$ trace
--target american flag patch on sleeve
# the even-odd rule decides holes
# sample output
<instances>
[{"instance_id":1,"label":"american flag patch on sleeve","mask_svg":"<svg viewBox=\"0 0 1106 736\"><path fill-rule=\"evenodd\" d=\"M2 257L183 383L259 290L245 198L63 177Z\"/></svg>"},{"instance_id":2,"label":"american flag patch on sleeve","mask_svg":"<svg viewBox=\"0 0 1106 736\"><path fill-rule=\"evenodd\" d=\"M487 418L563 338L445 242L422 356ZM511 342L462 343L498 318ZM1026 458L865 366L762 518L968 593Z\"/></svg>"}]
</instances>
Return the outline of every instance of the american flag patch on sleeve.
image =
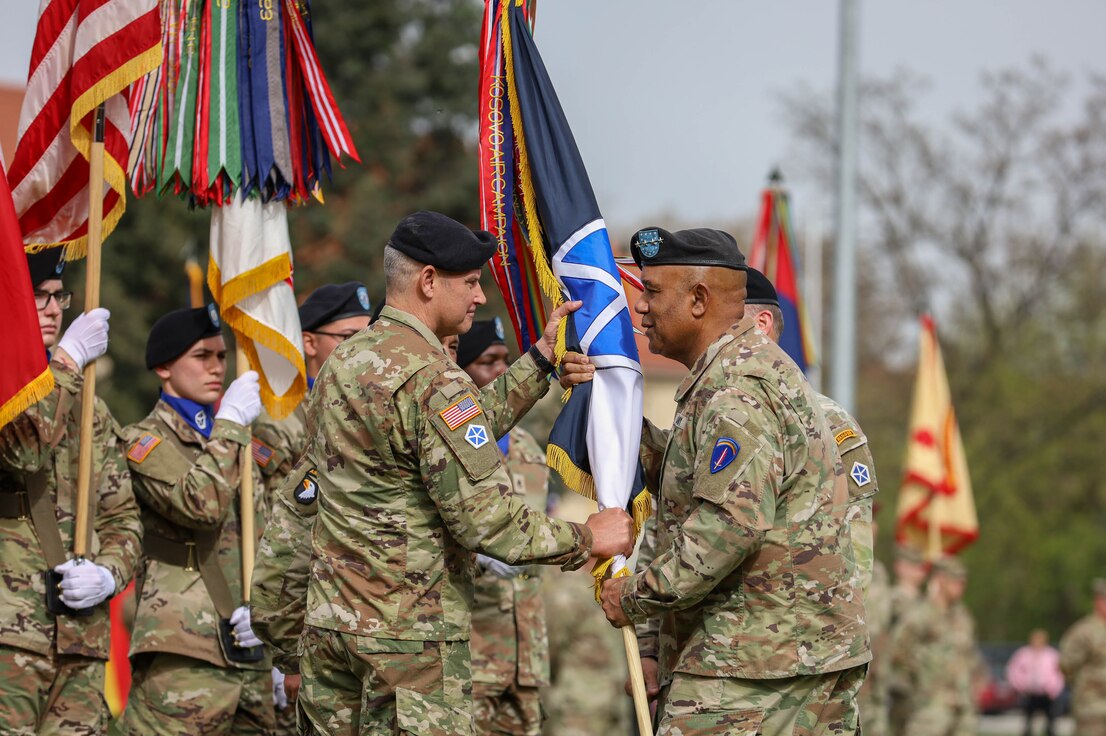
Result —
<instances>
[{"instance_id":1,"label":"american flag patch on sleeve","mask_svg":"<svg viewBox=\"0 0 1106 736\"><path fill-rule=\"evenodd\" d=\"M448 426L450 430L454 430L466 422L482 413L481 409L475 400L471 392L439 413L442 418Z\"/></svg>"},{"instance_id":2,"label":"american flag patch on sleeve","mask_svg":"<svg viewBox=\"0 0 1106 736\"><path fill-rule=\"evenodd\" d=\"M270 463L274 455L274 450L264 442L256 438L251 438L251 443L252 455L255 462L259 467L264 468Z\"/></svg>"},{"instance_id":3,"label":"american flag patch on sleeve","mask_svg":"<svg viewBox=\"0 0 1106 736\"><path fill-rule=\"evenodd\" d=\"M143 462L152 451L162 440L152 434L146 433L131 447L127 454L127 458L132 461L139 464Z\"/></svg>"}]
</instances>

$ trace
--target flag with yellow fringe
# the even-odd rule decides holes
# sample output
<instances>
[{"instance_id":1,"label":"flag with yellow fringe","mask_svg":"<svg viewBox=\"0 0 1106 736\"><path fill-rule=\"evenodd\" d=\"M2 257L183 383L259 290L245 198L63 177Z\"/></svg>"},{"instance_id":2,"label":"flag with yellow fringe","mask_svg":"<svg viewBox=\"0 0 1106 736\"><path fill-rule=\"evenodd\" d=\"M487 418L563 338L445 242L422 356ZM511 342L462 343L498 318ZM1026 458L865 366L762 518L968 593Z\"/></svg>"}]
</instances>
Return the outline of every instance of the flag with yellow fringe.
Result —
<instances>
[{"instance_id":1,"label":"flag with yellow fringe","mask_svg":"<svg viewBox=\"0 0 1106 736\"><path fill-rule=\"evenodd\" d=\"M652 511L652 499L641 481L639 453L643 399L643 383L630 313L605 225L572 133L532 36L533 4L522 0L486 0L481 61L481 118L480 145L482 226L494 234L500 247L491 264L512 316L522 350L542 334L538 318L541 292L556 306L567 300L582 300L583 306L563 322L556 350L558 358L568 349L586 354L597 369L594 380L573 390L552 430L547 451L549 465L558 472L570 488L597 501L601 507L625 507L632 513L639 528ZM627 574L625 559L619 557L598 569L596 574Z\"/></svg>"}]
</instances>

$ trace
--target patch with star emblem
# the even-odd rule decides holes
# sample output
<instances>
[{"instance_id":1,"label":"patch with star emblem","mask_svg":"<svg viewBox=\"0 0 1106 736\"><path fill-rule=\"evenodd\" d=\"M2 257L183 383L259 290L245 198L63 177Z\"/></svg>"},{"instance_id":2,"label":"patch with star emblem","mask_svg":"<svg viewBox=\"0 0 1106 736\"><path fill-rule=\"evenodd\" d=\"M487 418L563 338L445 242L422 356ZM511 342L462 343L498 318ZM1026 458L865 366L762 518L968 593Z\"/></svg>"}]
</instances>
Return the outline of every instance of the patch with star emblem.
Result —
<instances>
[{"instance_id":1,"label":"patch with star emblem","mask_svg":"<svg viewBox=\"0 0 1106 736\"><path fill-rule=\"evenodd\" d=\"M162 440L154 435L147 433L142 436L130 449L127 454L128 459L140 465Z\"/></svg>"},{"instance_id":2,"label":"patch with star emblem","mask_svg":"<svg viewBox=\"0 0 1106 736\"><path fill-rule=\"evenodd\" d=\"M274 450L269 445L254 436L251 440L251 447L253 459L259 467L266 468L272 460L275 454Z\"/></svg>"},{"instance_id":3,"label":"patch with star emblem","mask_svg":"<svg viewBox=\"0 0 1106 736\"><path fill-rule=\"evenodd\" d=\"M477 424L473 424L468 426L465 433L465 440L473 447L478 449L489 442L488 430L485 426Z\"/></svg>"},{"instance_id":4,"label":"patch with star emblem","mask_svg":"<svg viewBox=\"0 0 1106 736\"><path fill-rule=\"evenodd\" d=\"M850 471L851 478L856 482L857 486L862 487L871 482L871 478L870 471L867 465L859 462L854 462Z\"/></svg>"},{"instance_id":5,"label":"patch with star emblem","mask_svg":"<svg viewBox=\"0 0 1106 736\"><path fill-rule=\"evenodd\" d=\"M304 477L298 487L294 494L296 502L303 505L309 505L315 502L318 496L318 492L317 469L311 469Z\"/></svg>"},{"instance_id":6,"label":"patch with star emblem","mask_svg":"<svg viewBox=\"0 0 1106 736\"><path fill-rule=\"evenodd\" d=\"M455 430L463 424L481 414L482 410L471 393L467 393L466 395L438 413L451 431Z\"/></svg>"}]
</instances>

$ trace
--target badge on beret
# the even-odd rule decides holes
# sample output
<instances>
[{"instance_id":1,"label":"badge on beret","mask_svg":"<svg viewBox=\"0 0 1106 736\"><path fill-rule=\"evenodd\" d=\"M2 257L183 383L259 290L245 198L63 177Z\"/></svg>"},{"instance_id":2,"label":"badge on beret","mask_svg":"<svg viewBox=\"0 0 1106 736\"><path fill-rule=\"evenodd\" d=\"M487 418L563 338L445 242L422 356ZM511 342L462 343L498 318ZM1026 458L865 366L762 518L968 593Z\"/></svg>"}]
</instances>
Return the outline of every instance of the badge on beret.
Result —
<instances>
[{"instance_id":1,"label":"badge on beret","mask_svg":"<svg viewBox=\"0 0 1106 736\"><path fill-rule=\"evenodd\" d=\"M62 275L65 268L66 262L62 257L58 262L54 270L56 275L60 277Z\"/></svg>"},{"instance_id":2,"label":"badge on beret","mask_svg":"<svg viewBox=\"0 0 1106 736\"><path fill-rule=\"evenodd\" d=\"M733 462L737 457L740 451L740 446L734 439L727 437L723 437L718 439L712 453L710 461L710 470L711 474L715 474L723 469Z\"/></svg>"},{"instance_id":3,"label":"badge on beret","mask_svg":"<svg viewBox=\"0 0 1106 736\"><path fill-rule=\"evenodd\" d=\"M505 340L505 335L503 325L501 320L498 316L494 318L495 335L497 339L501 341Z\"/></svg>"},{"instance_id":4,"label":"badge on beret","mask_svg":"<svg viewBox=\"0 0 1106 736\"><path fill-rule=\"evenodd\" d=\"M132 447L127 454L128 459L140 465L161 441L161 439L151 434L147 433L142 436Z\"/></svg>"},{"instance_id":5,"label":"badge on beret","mask_svg":"<svg viewBox=\"0 0 1106 736\"><path fill-rule=\"evenodd\" d=\"M473 424L468 427L465 434L465 440L472 446L478 449L489 442L487 429L483 425Z\"/></svg>"},{"instance_id":6,"label":"badge on beret","mask_svg":"<svg viewBox=\"0 0 1106 736\"><path fill-rule=\"evenodd\" d=\"M848 439L853 438L857 436L855 431L851 429L846 429L835 435L835 440L837 445L840 445Z\"/></svg>"},{"instance_id":7,"label":"badge on beret","mask_svg":"<svg viewBox=\"0 0 1106 736\"><path fill-rule=\"evenodd\" d=\"M658 253L663 240L657 229L651 229L649 230L644 230L638 233L638 247L642 257L647 259L655 257Z\"/></svg>"},{"instance_id":8,"label":"badge on beret","mask_svg":"<svg viewBox=\"0 0 1106 736\"><path fill-rule=\"evenodd\" d=\"M272 448L258 438L255 437L251 439L251 447L253 459L259 467L264 468L270 463L275 454Z\"/></svg>"},{"instance_id":9,"label":"badge on beret","mask_svg":"<svg viewBox=\"0 0 1106 736\"><path fill-rule=\"evenodd\" d=\"M862 487L871 482L870 472L868 466L859 462L854 462L850 472L850 475L859 487Z\"/></svg>"},{"instance_id":10,"label":"badge on beret","mask_svg":"<svg viewBox=\"0 0 1106 736\"><path fill-rule=\"evenodd\" d=\"M318 492L317 469L311 469L304 477L294 494L295 501L303 505L309 505L317 499Z\"/></svg>"},{"instance_id":11,"label":"badge on beret","mask_svg":"<svg viewBox=\"0 0 1106 736\"><path fill-rule=\"evenodd\" d=\"M439 413L442 418L451 431L455 430L467 421L477 416L481 413L481 409L470 392Z\"/></svg>"},{"instance_id":12,"label":"badge on beret","mask_svg":"<svg viewBox=\"0 0 1106 736\"><path fill-rule=\"evenodd\" d=\"M212 325L217 328L221 326L217 308L214 303L209 303L207 306L208 314Z\"/></svg>"},{"instance_id":13,"label":"badge on beret","mask_svg":"<svg viewBox=\"0 0 1106 736\"><path fill-rule=\"evenodd\" d=\"M366 287L361 286L356 289L356 294L358 301L363 309L368 310L370 307L370 302Z\"/></svg>"}]
</instances>

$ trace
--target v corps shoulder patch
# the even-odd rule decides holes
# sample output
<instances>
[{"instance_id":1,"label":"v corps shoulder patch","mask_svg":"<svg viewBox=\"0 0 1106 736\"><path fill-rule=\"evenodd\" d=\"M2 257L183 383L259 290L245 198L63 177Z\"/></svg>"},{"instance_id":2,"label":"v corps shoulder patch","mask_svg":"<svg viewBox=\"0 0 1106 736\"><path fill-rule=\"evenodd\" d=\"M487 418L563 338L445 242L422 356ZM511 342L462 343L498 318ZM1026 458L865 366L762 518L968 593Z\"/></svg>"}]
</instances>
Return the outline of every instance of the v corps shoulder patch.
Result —
<instances>
[{"instance_id":1,"label":"v corps shoulder patch","mask_svg":"<svg viewBox=\"0 0 1106 736\"><path fill-rule=\"evenodd\" d=\"M255 462L260 468L266 468L272 460L275 454L273 449L260 439L253 437L251 440L251 445L252 455Z\"/></svg>"},{"instance_id":2,"label":"v corps shoulder patch","mask_svg":"<svg viewBox=\"0 0 1106 736\"><path fill-rule=\"evenodd\" d=\"M466 422L481 414L482 410L471 393L466 393L463 397L438 413L451 431L455 430Z\"/></svg>"},{"instance_id":3,"label":"v corps shoulder patch","mask_svg":"<svg viewBox=\"0 0 1106 736\"><path fill-rule=\"evenodd\" d=\"M131 447L127 454L127 458L136 463L141 464L162 440L152 434L146 433Z\"/></svg>"}]
</instances>

